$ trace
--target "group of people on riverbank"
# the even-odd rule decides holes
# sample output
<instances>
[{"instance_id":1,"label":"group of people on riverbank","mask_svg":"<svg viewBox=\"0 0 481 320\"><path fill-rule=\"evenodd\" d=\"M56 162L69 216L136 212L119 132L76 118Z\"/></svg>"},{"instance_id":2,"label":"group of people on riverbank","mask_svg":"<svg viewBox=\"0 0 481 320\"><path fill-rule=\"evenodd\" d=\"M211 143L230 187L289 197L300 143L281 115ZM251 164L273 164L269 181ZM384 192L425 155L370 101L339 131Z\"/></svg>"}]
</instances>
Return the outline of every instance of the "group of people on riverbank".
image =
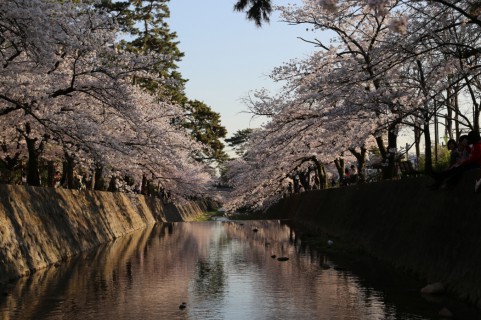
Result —
<instances>
[{"instance_id":1,"label":"group of people on riverbank","mask_svg":"<svg viewBox=\"0 0 481 320\"><path fill-rule=\"evenodd\" d=\"M73 180L72 187L73 189L84 190L88 188L89 190L91 187L91 177L87 176L86 174L82 174L82 175L74 173L73 177L72 175ZM61 174L60 171L56 171L54 176L52 180L52 187L57 188L63 187L64 188L68 188L68 177Z\"/></svg>"},{"instance_id":2,"label":"group of people on riverbank","mask_svg":"<svg viewBox=\"0 0 481 320\"><path fill-rule=\"evenodd\" d=\"M454 186L462 176L466 172L473 169L481 169L481 137L479 131L474 130L465 135L461 135L457 143L453 139L448 141L447 146L450 151L451 150L449 168L440 172L433 172L431 175L435 181L431 187L432 189L447 188ZM481 186L481 177L476 180L475 191L479 190Z\"/></svg>"},{"instance_id":3,"label":"group of people on riverbank","mask_svg":"<svg viewBox=\"0 0 481 320\"><path fill-rule=\"evenodd\" d=\"M344 177L341 178L340 185L342 186L346 186L357 183L359 178L357 169L355 165L351 165L350 168L348 168L346 167L344 171Z\"/></svg>"}]
</instances>

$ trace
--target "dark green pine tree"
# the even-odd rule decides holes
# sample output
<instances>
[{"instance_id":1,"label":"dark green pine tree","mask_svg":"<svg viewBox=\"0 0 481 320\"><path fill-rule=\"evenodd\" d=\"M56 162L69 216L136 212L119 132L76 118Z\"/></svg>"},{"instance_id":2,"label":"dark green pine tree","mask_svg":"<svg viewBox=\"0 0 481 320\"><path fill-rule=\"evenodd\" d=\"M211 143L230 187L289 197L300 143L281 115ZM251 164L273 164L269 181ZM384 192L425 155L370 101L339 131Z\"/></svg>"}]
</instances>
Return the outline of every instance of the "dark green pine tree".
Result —
<instances>
[{"instance_id":1,"label":"dark green pine tree","mask_svg":"<svg viewBox=\"0 0 481 320\"><path fill-rule=\"evenodd\" d=\"M249 140L249 136L253 131L252 129L248 128L244 129L241 129L235 132L232 136L232 137L225 139L225 141L229 147L230 147L235 151L238 156L243 156L245 153L245 143Z\"/></svg>"},{"instance_id":2,"label":"dark green pine tree","mask_svg":"<svg viewBox=\"0 0 481 320\"><path fill-rule=\"evenodd\" d=\"M168 80L161 83L148 79L135 79L135 83L157 95L162 99L168 98L178 102L184 100L184 86L186 81L177 70L178 64L184 55L178 48L177 36L175 32L171 32L169 26L165 20L170 17L170 11L167 4L170 0L134 0L126 1L102 0L100 7L107 10L117 18L122 30L127 36L118 43L118 48L127 51L142 55L155 55L160 57L164 57L156 66L156 70L162 78Z\"/></svg>"},{"instance_id":3,"label":"dark green pine tree","mask_svg":"<svg viewBox=\"0 0 481 320\"><path fill-rule=\"evenodd\" d=\"M160 75L169 81L161 83L147 79L134 79L136 84L155 94L162 100L170 100L178 103L184 108L186 115L186 120L183 125L197 141L204 143L208 146L203 154L195 156L198 160L223 162L227 157L223 150L224 146L220 139L224 138L227 130L220 123L220 115L216 113L207 105L198 101L189 101L184 92L184 86L186 82L177 70L177 64L185 55L177 48L176 33L170 31L169 26L165 20L170 17L170 11L167 4L170 0L135 0L125 1L103 0L100 7L108 11L115 16L121 27L121 30L127 34L126 38L120 41L118 45L119 49L143 55L153 55L169 57L169 59L159 62L157 69Z\"/></svg>"},{"instance_id":4,"label":"dark green pine tree","mask_svg":"<svg viewBox=\"0 0 481 320\"><path fill-rule=\"evenodd\" d=\"M220 163L228 159L228 155L224 152L224 145L220 140L226 136L227 132L225 127L221 125L220 114L213 111L209 106L202 102L197 100L189 101L184 105L186 112L186 119L184 126L198 142L199 141L208 146L203 152L203 154L196 155L196 160L209 162L216 161Z\"/></svg>"}]
</instances>

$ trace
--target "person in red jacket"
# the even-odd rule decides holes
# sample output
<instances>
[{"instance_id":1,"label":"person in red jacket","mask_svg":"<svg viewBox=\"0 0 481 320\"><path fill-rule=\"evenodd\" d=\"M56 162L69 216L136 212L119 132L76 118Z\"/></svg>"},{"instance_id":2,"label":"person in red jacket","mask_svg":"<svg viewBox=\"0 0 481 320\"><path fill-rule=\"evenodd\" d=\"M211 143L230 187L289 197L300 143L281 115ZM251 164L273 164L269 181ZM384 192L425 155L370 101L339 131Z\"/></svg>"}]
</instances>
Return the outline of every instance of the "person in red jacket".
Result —
<instances>
[{"instance_id":1,"label":"person in red jacket","mask_svg":"<svg viewBox=\"0 0 481 320\"><path fill-rule=\"evenodd\" d=\"M435 180L435 183L430 187L433 189L437 189L446 183L448 185L454 185L466 171L473 169L481 168L481 137L478 131L472 131L468 133L468 142L472 145L470 153L468 158L464 160L456 166L454 166L447 170L437 173L433 173L432 176Z\"/></svg>"}]
</instances>

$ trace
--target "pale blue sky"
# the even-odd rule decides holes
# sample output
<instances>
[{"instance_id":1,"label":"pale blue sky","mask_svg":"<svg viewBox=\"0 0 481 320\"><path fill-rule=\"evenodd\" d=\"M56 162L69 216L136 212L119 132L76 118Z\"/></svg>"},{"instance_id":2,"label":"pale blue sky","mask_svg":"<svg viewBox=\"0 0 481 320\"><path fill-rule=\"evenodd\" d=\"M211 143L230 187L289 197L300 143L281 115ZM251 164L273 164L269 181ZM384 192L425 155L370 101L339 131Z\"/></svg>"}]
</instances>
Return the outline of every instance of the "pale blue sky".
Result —
<instances>
[{"instance_id":1,"label":"pale blue sky","mask_svg":"<svg viewBox=\"0 0 481 320\"><path fill-rule=\"evenodd\" d=\"M171 30L177 33L180 50L184 52L185 56L179 66L179 70L185 79L189 79L186 88L187 96L191 99L201 100L222 116L222 124L227 128L229 136L239 129L259 126L260 121L251 121L251 115L243 113L247 109L240 100L252 90L264 87L275 91L276 86L268 77L272 69L291 59L305 57L314 50L313 45L306 43L296 37L313 38L313 32L307 32L305 26L290 26L279 21L278 14L271 16L271 23L259 28L245 19L245 14L233 11L234 0L170 0L171 17L168 21ZM287 0L276 0L275 4L287 4ZM290 3L299 3L301 0L291 0Z\"/></svg>"}]
</instances>

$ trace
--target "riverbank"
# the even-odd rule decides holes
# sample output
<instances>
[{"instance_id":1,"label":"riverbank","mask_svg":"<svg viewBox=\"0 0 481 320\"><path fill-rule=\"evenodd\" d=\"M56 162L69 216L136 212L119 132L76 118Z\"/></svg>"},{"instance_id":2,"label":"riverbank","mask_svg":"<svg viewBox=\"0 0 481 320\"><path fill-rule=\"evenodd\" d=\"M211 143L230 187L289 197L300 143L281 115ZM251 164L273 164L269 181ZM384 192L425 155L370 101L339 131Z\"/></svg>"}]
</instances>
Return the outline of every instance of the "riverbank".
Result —
<instances>
[{"instance_id":1,"label":"riverbank","mask_svg":"<svg viewBox=\"0 0 481 320\"><path fill-rule=\"evenodd\" d=\"M0 185L0 282L5 282L61 262L61 261L132 232L160 222L189 221L194 220L208 210L212 210L209 203L205 201L194 201L179 205L162 203L159 199L140 195L93 191L85 191L10 185Z\"/></svg>"},{"instance_id":2,"label":"riverbank","mask_svg":"<svg viewBox=\"0 0 481 320\"><path fill-rule=\"evenodd\" d=\"M292 219L331 238L336 238L406 271L413 272L427 283L442 282L448 291L461 299L481 307L481 274L478 268L478 262L481 258L481 194L474 194L474 177L464 177L454 190L430 190L428 186L432 181L427 178L416 178L359 185L346 188L307 192L284 199L269 209L266 218L285 218Z\"/></svg>"}]
</instances>

